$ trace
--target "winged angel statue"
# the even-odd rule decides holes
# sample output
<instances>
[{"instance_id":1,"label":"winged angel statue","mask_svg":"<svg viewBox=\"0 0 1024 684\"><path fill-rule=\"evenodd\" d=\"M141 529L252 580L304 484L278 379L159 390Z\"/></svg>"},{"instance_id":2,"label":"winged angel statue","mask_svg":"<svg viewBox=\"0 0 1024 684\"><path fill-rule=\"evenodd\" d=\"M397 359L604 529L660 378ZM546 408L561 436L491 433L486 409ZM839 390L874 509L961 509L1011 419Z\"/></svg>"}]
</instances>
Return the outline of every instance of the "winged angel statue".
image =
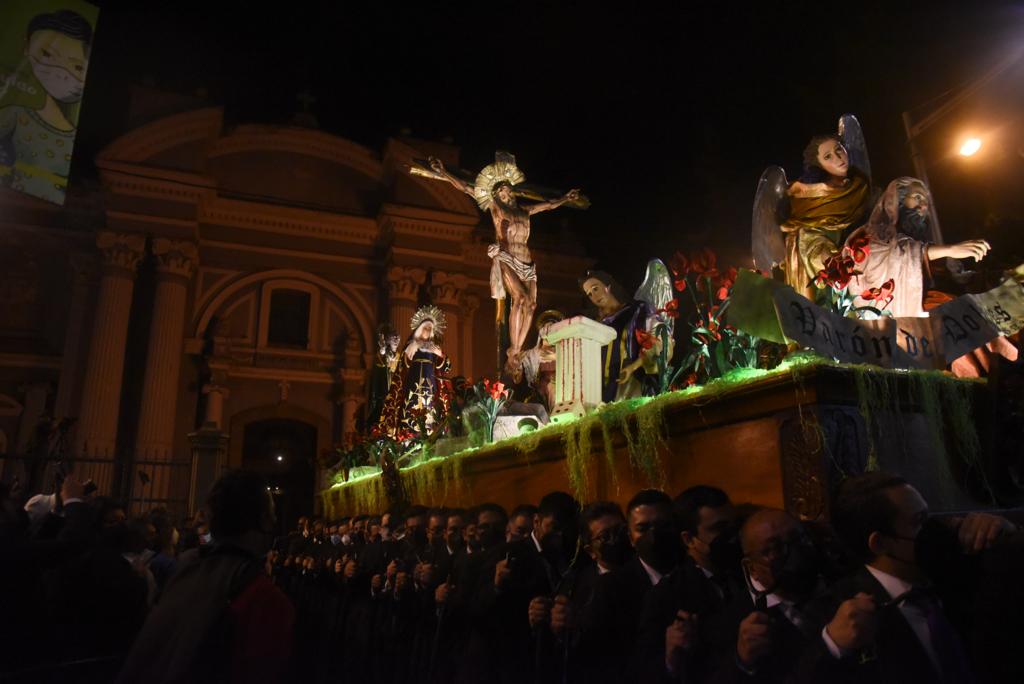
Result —
<instances>
[{"instance_id":1,"label":"winged angel statue","mask_svg":"<svg viewBox=\"0 0 1024 684\"><path fill-rule=\"evenodd\" d=\"M815 135L803 151L803 175L790 184L782 167L769 166L761 176L755 197L752 220L752 249L755 268L768 272L781 265L786 283L810 299L814 299L813 280L828 258L841 250L845 233L863 222L870 208L871 190L871 171L864 135L857 118L850 113L839 118L837 134Z\"/></svg>"}]
</instances>

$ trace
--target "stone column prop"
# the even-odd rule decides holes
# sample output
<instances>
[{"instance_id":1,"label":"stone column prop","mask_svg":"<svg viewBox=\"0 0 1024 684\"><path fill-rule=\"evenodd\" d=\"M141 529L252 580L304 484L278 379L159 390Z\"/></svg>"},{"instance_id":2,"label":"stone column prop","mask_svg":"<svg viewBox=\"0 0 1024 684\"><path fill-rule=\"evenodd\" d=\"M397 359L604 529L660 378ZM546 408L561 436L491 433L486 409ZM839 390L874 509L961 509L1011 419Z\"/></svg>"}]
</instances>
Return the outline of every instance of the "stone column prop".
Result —
<instances>
[{"instance_id":1,"label":"stone column prop","mask_svg":"<svg viewBox=\"0 0 1024 684\"><path fill-rule=\"evenodd\" d=\"M187 512L189 516L202 507L210 488L225 468L229 439L229 435L222 430L224 400L230 396L228 388L216 382L212 382L203 386L201 391L207 398L204 422L200 429L188 434L192 461Z\"/></svg>"},{"instance_id":2,"label":"stone column prop","mask_svg":"<svg viewBox=\"0 0 1024 684\"><path fill-rule=\"evenodd\" d=\"M617 335L613 328L582 316L576 316L552 325L544 339L556 346L555 403L551 416L553 422L568 422L583 416L602 404L602 386L601 347L613 341Z\"/></svg>"},{"instance_id":3,"label":"stone column prop","mask_svg":"<svg viewBox=\"0 0 1024 684\"><path fill-rule=\"evenodd\" d=\"M197 251L195 243L158 238L153 240L152 249L156 260L157 280L149 338L139 420L134 458L142 463L137 467L150 477L146 499L159 501L169 498L173 468L158 463L172 461L177 399L184 332L188 283L197 261Z\"/></svg>"},{"instance_id":4,"label":"stone column prop","mask_svg":"<svg viewBox=\"0 0 1024 684\"><path fill-rule=\"evenodd\" d=\"M74 442L76 456L101 460L94 463L81 463L75 467L83 479L87 477L94 481L101 495L112 495L115 449L128 328L136 270L145 250L145 236L134 234L119 234L105 231L97 234L97 244L103 257L102 270L82 391L81 404Z\"/></svg>"},{"instance_id":5,"label":"stone column prop","mask_svg":"<svg viewBox=\"0 0 1024 684\"><path fill-rule=\"evenodd\" d=\"M74 398L78 382L83 353L83 332L92 286L96 275L95 258L90 254L73 254L70 259L73 275L71 298L67 318L59 382L54 408L54 416L58 419L73 416L77 411Z\"/></svg>"},{"instance_id":6,"label":"stone column prop","mask_svg":"<svg viewBox=\"0 0 1024 684\"><path fill-rule=\"evenodd\" d=\"M387 278L389 297L389 321L404 342L409 333L409 323L417 308L419 288L426 281L426 271L421 268L393 266L388 269Z\"/></svg>"},{"instance_id":7,"label":"stone column prop","mask_svg":"<svg viewBox=\"0 0 1024 684\"><path fill-rule=\"evenodd\" d=\"M434 271L431 275L430 297L433 303L443 310L446 318L446 329L442 343L442 349L451 362L451 373L454 375L466 374L462 362L464 357L461 347L460 307L459 302L463 291L468 283L468 278L462 274L451 274L438 271Z\"/></svg>"}]
</instances>

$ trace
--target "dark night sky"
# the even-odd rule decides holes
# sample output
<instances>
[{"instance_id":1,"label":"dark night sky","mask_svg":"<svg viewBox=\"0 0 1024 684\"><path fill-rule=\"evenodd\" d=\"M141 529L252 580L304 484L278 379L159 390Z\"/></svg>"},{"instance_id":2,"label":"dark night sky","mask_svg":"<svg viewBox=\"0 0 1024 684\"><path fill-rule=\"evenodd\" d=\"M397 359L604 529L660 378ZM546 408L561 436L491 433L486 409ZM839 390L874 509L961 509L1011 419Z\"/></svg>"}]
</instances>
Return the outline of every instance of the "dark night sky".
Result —
<instances>
[{"instance_id":1,"label":"dark night sky","mask_svg":"<svg viewBox=\"0 0 1024 684\"><path fill-rule=\"evenodd\" d=\"M842 112L857 113L865 130L877 185L911 172L900 114L974 79L1024 41L1024 4L890 2L870 5L784 2L738 3L610 3L602 10L596 2L399 4L382 0L368 3L244 2L103 2L86 91L75 175L93 175L89 159L124 126L129 86L151 76L160 88L188 94L205 87L211 102L225 105L228 122L287 122L298 107L296 93L308 88L318 99L312 109L323 129L379 150L387 137L406 127L421 139L451 136L462 149L463 167L474 172L493 159L495 148L512 150L531 182L558 188L581 187L594 203L588 212L563 210L538 218L537 231L558 232L566 221L591 254L627 284L637 281L648 256L668 257L675 248L715 247L729 263L748 264L750 210L757 178L767 164L778 163L797 174L801 150L811 134L831 131ZM922 139L947 240L989 236L997 249L992 265L1007 265L1024 254L1024 192L1022 61L931 129ZM947 156L952 142L968 127L1000 131L970 163Z\"/></svg>"}]
</instances>

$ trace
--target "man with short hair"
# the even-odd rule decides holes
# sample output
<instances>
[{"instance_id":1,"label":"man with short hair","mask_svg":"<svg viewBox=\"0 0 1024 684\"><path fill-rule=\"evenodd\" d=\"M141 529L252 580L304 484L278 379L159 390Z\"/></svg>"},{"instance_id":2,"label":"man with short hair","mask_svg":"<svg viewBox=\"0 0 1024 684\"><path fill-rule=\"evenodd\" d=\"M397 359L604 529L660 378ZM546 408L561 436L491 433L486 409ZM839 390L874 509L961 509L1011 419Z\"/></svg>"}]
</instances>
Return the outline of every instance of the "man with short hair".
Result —
<instances>
[{"instance_id":1,"label":"man with short hair","mask_svg":"<svg viewBox=\"0 0 1024 684\"><path fill-rule=\"evenodd\" d=\"M834 587L837 599L846 599L850 607L827 625L822 636L831 654L861 681L877 681L882 674L896 681L933 682L971 682L975 679L965 642L949 611L959 603L962 613L975 613L972 598L984 584L978 577L978 555L1017 530L1007 519L982 512L941 522L930 516L928 505L919 492L901 477L878 471L846 479L839 487L832 507L833 527L850 549L864 562L863 567ZM929 574L924 565L934 557L940 560ZM994 663L978 662L991 671ZM952 581L932 583L945 578Z\"/></svg>"},{"instance_id":2,"label":"man with short hair","mask_svg":"<svg viewBox=\"0 0 1024 684\"><path fill-rule=\"evenodd\" d=\"M674 571L648 594L640 621L641 633L638 639L638 660L646 675L653 678L675 677L699 681L708 666L707 649L698 648L697 640L707 641L707 627L743 585L738 578L740 553L737 533L735 508L723 490L705 485L696 485L682 492L673 502L673 512L680 531L680 544L686 555Z\"/></svg>"},{"instance_id":3,"label":"man with short hair","mask_svg":"<svg viewBox=\"0 0 1024 684\"><path fill-rule=\"evenodd\" d=\"M626 675L636 647L641 610L646 596L676 565L680 556L679 537L672 513L672 500L661 490L647 489L637 493L627 505L626 516L629 542L637 554L620 567L597 578L591 602L578 618L578 637L572 658L584 682L620 682Z\"/></svg>"},{"instance_id":4,"label":"man with short hair","mask_svg":"<svg viewBox=\"0 0 1024 684\"><path fill-rule=\"evenodd\" d=\"M521 504L512 511L509 517L509 521L506 533L506 542L512 542L521 541L530 535L533 530L534 524L534 518L538 511L537 507L527 504Z\"/></svg>"}]
</instances>

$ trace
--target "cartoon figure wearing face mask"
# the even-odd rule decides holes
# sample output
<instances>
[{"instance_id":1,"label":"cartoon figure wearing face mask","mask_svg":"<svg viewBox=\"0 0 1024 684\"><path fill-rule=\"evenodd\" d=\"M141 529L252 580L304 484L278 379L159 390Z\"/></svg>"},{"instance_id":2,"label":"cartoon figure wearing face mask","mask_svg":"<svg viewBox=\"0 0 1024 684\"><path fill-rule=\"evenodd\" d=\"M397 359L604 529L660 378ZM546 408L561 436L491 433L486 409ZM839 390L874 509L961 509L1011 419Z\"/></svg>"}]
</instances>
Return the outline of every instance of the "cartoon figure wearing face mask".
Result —
<instances>
[{"instance_id":1,"label":"cartoon figure wearing face mask","mask_svg":"<svg viewBox=\"0 0 1024 684\"><path fill-rule=\"evenodd\" d=\"M32 103L20 98L8 97L15 75L0 84L0 102L16 102L0 108L0 181L3 185L63 205L67 187L73 142L77 130L78 110L82 97L92 38L92 25L82 16L70 9L35 15L27 24L23 64L27 64L42 90L42 99Z\"/></svg>"}]
</instances>

